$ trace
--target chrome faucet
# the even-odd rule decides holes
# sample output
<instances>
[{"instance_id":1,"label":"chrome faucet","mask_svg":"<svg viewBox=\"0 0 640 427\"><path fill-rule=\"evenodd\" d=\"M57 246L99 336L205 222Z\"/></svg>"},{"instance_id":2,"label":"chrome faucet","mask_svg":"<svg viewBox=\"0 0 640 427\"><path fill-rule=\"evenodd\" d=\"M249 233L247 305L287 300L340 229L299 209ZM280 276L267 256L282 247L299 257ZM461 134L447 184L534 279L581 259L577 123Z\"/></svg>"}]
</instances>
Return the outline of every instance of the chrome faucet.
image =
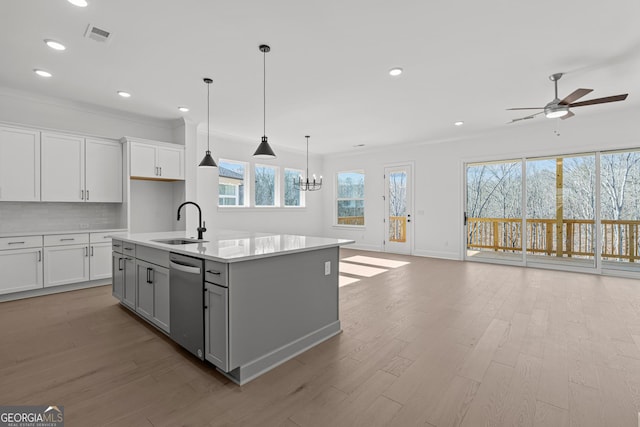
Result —
<instances>
[{"instance_id":1,"label":"chrome faucet","mask_svg":"<svg viewBox=\"0 0 640 427\"><path fill-rule=\"evenodd\" d=\"M198 240L202 240L203 238L203 233L208 230L205 228L205 224L202 220L202 214L200 206L196 203L194 202L188 201L183 203L178 207L177 214L177 220L180 220L181 216L180 217L180 212L182 207L188 204L190 204L194 205L198 209L199 215L199 227L197 228L198 236Z\"/></svg>"}]
</instances>

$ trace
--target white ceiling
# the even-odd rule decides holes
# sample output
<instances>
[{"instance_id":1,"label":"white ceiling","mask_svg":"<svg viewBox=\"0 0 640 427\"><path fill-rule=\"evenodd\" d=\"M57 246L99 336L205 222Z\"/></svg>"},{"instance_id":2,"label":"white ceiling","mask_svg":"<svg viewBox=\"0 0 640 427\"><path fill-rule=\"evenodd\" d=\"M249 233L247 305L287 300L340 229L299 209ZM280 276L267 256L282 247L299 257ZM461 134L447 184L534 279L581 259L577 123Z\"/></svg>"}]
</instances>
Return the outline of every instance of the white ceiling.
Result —
<instances>
[{"instance_id":1,"label":"white ceiling","mask_svg":"<svg viewBox=\"0 0 640 427\"><path fill-rule=\"evenodd\" d=\"M562 1L472 0L322 0L236 0L90 0L87 8L78 8L63 0L1 0L0 5L0 85L163 119L180 119L179 104L192 108L185 116L196 123L206 122L206 87L201 78L212 77L211 126L215 131L259 142L262 131L262 56L257 45L267 43L273 50L267 54L267 133L271 146L304 149L304 135L311 135L311 152L319 153L350 151L357 143L372 146L433 141L461 137L503 126L513 118L527 115L504 110L510 107L542 106L553 98L553 87L547 76L556 72L567 72L560 82L560 99L578 87L596 89L584 99L629 93L629 98L623 102L574 109L577 116L562 126L577 126L589 115L605 110L640 107L640 2L636 0L566 0ZM83 37L89 23L113 32L113 39L106 45ZM48 37L67 44L64 52L51 51L42 41ZM38 78L31 70L42 67L55 75L49 79ZM401 77L391 78L387 70L398 65L406 71ZM525 129L529 122L549 120L539 116L533 120L510 125ZM134 94L126 101L115 94L120 89ZM466 122L461 128L452 126L458 119Z\"/></svg>"}]
</instances>

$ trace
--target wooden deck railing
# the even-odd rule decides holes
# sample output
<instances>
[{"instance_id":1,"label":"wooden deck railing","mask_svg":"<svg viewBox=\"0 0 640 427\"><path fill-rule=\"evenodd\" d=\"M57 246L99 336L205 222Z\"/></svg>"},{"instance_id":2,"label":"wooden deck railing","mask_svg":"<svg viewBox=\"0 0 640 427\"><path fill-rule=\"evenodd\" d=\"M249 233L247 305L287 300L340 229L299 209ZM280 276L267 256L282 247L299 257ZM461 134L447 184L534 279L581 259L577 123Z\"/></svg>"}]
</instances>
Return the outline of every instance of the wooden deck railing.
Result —
<instances>
[{"instance_id":1,"label":"wooden deck railing","mask_svg":"<svg viewBox=\"0 0 640 427\"><path fill-rule=\"evenodd\" d=\"M349 216L345 217L338 217L338 224L341 225L364 225L364 216Z\"/></svg>"},{"instance_id":2,"label":"wooden deck railing","mask_svg":"<svg viewBox=\"0 0 640 427\"><path fill-rule=\"evenodd\" d=\"M564 219L560 224L554 219L526 219L526 243L527 253L572 257L594 257L596 238L595 233L595 224L594 220L570 219ZM522 220L518 218L467 218L467 248L472 249L489 250L507 252L522 252ZM640 258L640 221L628 220L601 220L602 232L602 259L612 259L627 260L632 263ZM558 247L558 232L562 233L562 247Z\"/></svg>"},{"instance_id":3,"label":"wooden deck railing","mask_svg":"<svg viewBox=\"0 0 640 427\"><path fill-rule=\"evenodd\" d=\"M389 241L394 242L406 242L406 232L407 218L403 216L389 216Z\"/></svg>"}]
</instances>

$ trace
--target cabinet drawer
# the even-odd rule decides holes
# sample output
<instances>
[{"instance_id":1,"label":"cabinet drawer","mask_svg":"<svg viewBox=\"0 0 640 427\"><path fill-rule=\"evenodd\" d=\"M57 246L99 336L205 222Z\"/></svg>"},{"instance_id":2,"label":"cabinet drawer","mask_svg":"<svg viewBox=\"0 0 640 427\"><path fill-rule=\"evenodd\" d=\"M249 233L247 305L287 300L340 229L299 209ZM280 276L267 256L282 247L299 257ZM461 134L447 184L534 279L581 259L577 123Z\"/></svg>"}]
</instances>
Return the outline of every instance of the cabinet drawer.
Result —
<instances>
[{"instance_id":1,"label":"cabinet drawer","mask_svg":"<svg viewBox=\"0 0 640 427\"><path fill-rule=\"evenodd\" d=\"M57 246L66 245L81 244L85 244L89 243L89 237L88 233L79 233L77 234L46 235L44 237L44 246Z\"/></svg>"},{"instance_id":2,"label":"cabinet drawer","mask_svg":"<svg viewBox=\"0 0 640 427\"><path fill-rule=\"evenodd\" d=\"M227 287L227 264L213 261L209 260L205 260L205 281Z\"/></svg>"},{"instance_id":3,"label":"cabinet drawer","mask_svg":"<svg viewBox=\"0 0 640 427\"><path fill-rule=\"evenodd\" d=\"M121 252L125 255L131 256L134 257L136 256L136 246L135 244L130 242L122 241L122 250Z\"/></svg>"},{"instance_id":4,"label":"cabinet drawer","mask_svg":"<svg viewBox=\"0 0 640 427\"><path fill-rule=\"evenodd\" d=\"M115 233L111 232L104 232L100 233L90 233L89 239L91 243L111 243L111 236Z\"/></svg>"},{"instance_id":5,"label":"cabinet drawer","mask_svg":"<svg viewBox=\"0 0 640 427\"><path fill-rule=\"evenodd\" d=\"M169 252L165 250L162 250L145 246L137 245L136 250L136 258L150 263L168 268L169 266Z\"/></svg>"},{"instance_id":6,"label":"cabinet drawer","mask_svg":"<svg viewBox=\"0 0 640 427\"><path fill-rule=\"evenodd\" d=\"M12 237L0 238L0 250L13 249L21 249L26 248L41 247L43 242L43 236L18 236L16 237Z\"/></svg>"},{"instance_id":7,"label":"cabinet drawer","mask_svg":"<svg viewBox=\"0 0 640 427\"><path fill-rule=\"evenodd\" d=\"M115 252L122 254L123 252L122 247L123 249L123 242L120 240L118 240L112 239L112 251Z\"/></svg>"}]
</instances>

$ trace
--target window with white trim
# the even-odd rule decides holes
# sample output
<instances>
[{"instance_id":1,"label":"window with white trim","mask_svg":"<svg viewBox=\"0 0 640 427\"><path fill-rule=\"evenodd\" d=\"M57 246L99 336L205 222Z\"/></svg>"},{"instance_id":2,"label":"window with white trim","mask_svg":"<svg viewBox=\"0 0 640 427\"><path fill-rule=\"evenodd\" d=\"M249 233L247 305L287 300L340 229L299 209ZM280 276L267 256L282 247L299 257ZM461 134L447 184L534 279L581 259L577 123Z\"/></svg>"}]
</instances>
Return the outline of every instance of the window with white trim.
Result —
<instances>
[{"instance_id":1,"label":"window with white trim","mask_svg":"<svg viewBox=\"0 0 640 427\"><path fill-rule=\"evenodd\" d=\"M254 168L254 201L256 207L272 207L279 206L278 175L278 167L256 164Z\"/></svg>"},{"instance_id":2,"label":"window with white trim","mask_svg":"<svg viewBox=\"0 0 640 427\"><path fill-rule=\"evenodd\" d=\"M248 206L246 182L247 182L246 175L248 171L247 163L236 161L220 159L218 163L219 185L219 201L218 206Z\"/></svg>"},{"instance_id":3,"label":"window with white trim","mask_svg":"<svg viewBox=\"0 0 640 427\"><path fill-rule=\"evenodd\" d=\"M303 171L301 170L285 168L284 171L284 207L305 207L305 193L295 186L295 181L299 180L303 173Z\"/></svg>"},{"instance_id":4,"label":"window with white trim","mask_svg":"<svg viewBox=\"0 0 640 427\"><path fill-rule=\"evenodd\" d=\"M365 175L363 171L347 171L336 173L336 225L364 226L365 222L364 204L365 186Z\"/></svg>"}]
</instances>

